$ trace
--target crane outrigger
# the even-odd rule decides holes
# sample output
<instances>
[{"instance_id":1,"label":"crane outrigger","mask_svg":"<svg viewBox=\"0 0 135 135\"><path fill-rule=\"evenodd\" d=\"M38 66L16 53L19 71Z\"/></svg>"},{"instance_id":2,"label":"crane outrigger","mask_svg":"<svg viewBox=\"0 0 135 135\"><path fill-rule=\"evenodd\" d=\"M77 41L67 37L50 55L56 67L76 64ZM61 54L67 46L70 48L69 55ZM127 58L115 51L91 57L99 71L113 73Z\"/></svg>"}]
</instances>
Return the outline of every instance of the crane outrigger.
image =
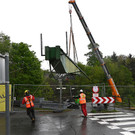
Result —
<instances>
[{"instance_id":1,"label":"crane outrigger","mask_svg":"<svg viewBox=\"0 0 135 135\"><path fill-rule=\"evenodd\" d=\"M122 100L115 84L112 77L111 76L102 57L99 50L97 46L97 44L94 39L84 19L75 1L76 0L70 0L69 3L70 4L72 4L80 20L87 35L89 40L92 45L93 49L94 50L97 57L100 63L107 78L107 79L112 91L112 96L116 97L116 99L118 102L122 102Z\"/></svg>"}]
</instances>

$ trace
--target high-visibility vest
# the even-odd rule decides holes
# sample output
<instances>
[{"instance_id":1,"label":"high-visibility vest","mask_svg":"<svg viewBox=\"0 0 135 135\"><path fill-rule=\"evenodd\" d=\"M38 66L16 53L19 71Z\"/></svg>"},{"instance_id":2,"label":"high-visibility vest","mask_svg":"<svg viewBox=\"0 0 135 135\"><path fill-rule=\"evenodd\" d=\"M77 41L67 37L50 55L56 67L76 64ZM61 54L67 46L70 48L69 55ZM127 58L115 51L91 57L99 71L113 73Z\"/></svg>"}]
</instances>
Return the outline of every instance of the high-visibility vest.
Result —
<instances>
[{"instance_id":1,"label":"high-visibility vest","mask_svg":"<svg viewBox=\"0 0 135 135\"><path fill-rule=\"evenodd\" d=\"M34 107L34 104L32 100L32 95L30 95L30 98L24 97L25 99L26 104L26 108L29 108Z\"/></svg>"},{"instance_id":2,"label":"high-visibility vest","mask_svg":"<svg viewBox=\"0 0 135 135\"><path fill-rule=\"evenodd\" d=\"M79 103L81 104L85 104L86 102L86 95L83 93L80 94Z\"/></svg>"}]
</instances>

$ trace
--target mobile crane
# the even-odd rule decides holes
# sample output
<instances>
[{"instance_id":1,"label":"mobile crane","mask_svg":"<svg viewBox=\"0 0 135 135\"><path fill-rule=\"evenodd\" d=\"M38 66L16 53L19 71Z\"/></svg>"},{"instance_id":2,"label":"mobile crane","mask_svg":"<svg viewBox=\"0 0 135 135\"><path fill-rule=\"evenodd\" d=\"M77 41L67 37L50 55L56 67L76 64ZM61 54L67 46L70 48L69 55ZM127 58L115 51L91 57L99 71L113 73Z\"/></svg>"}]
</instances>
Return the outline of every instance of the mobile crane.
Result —
<instances>
[{"instance_id":1,"label":"mobile crane","mask_svg":"<svg viewBox=\"0 0 135 135\"><path fill-rule=\"evenodd\" d=\"M91 44L92 44L93 50L94 50L97 57L100 63L107 78L107 79L112 91L112 96L116 97L116 99L118 102L122 102L122 100L115 84L112 77L111 76L102 57L95 41L85 21L75 1L76 0L70 0L69 3L70 4L72 4L80 20L87 35Z\"/></svg>"}]
</instances>

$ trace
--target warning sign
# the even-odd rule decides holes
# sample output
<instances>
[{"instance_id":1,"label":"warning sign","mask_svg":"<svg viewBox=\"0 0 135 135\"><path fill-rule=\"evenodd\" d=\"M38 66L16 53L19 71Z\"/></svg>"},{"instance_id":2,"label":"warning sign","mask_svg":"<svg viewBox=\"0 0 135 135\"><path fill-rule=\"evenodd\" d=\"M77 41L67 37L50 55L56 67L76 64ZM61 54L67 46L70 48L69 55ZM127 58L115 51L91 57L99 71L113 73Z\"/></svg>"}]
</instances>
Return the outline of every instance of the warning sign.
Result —
<instances>
[{"instance_id":1,"label":"warning sign","mask_svg":"<svg viewBox=\"0 0 135 135\"><path fill-rule=\"evenodd\" d=\"M98 93L99 91L99 90L98 86L93 86L92 92L93 90L94 93Z\"/></svg>"},{"instance_id":2,"label":"warning sign","mask_svg":"<svg viewBox=\"0 0 135 135\"><path fill-rule=\"evenodd\" d=\"M0 85L0 112L6 111L6 97L5 94L6 96L5 91L5 85ZM9 109L11 112L11 85L9 85Z\"/></svg>"}]
</instances>

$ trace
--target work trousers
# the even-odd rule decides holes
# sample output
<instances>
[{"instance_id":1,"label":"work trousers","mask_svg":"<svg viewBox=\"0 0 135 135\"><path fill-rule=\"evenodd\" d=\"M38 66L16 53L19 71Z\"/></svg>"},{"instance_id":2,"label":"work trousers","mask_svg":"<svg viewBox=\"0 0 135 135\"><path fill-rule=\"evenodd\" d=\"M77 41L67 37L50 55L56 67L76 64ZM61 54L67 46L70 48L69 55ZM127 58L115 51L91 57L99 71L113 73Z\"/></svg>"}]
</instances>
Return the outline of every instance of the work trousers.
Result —
<instances>
[{"instance_id":1,"label":"work trousers","mask_svg":"<svg viewBox=\"0 0 135 135\"><path fill-rule=\"evenodd\" d=\"M35 119L34 107L30 107L32 108L27 108L27 114L30 118L30 119L34 118Z\"/></svg>"},{"instance_id":2,"label":"work trousers","mask_svg":"<svg viewBox=\"0 0 135 135\"><path fill-rule=\"evenodd\" d=\"M81 108L82 112L86 118L87 115L86 104L85 102L85 104L81 104Z\"/></svg>"}]
</instances>

